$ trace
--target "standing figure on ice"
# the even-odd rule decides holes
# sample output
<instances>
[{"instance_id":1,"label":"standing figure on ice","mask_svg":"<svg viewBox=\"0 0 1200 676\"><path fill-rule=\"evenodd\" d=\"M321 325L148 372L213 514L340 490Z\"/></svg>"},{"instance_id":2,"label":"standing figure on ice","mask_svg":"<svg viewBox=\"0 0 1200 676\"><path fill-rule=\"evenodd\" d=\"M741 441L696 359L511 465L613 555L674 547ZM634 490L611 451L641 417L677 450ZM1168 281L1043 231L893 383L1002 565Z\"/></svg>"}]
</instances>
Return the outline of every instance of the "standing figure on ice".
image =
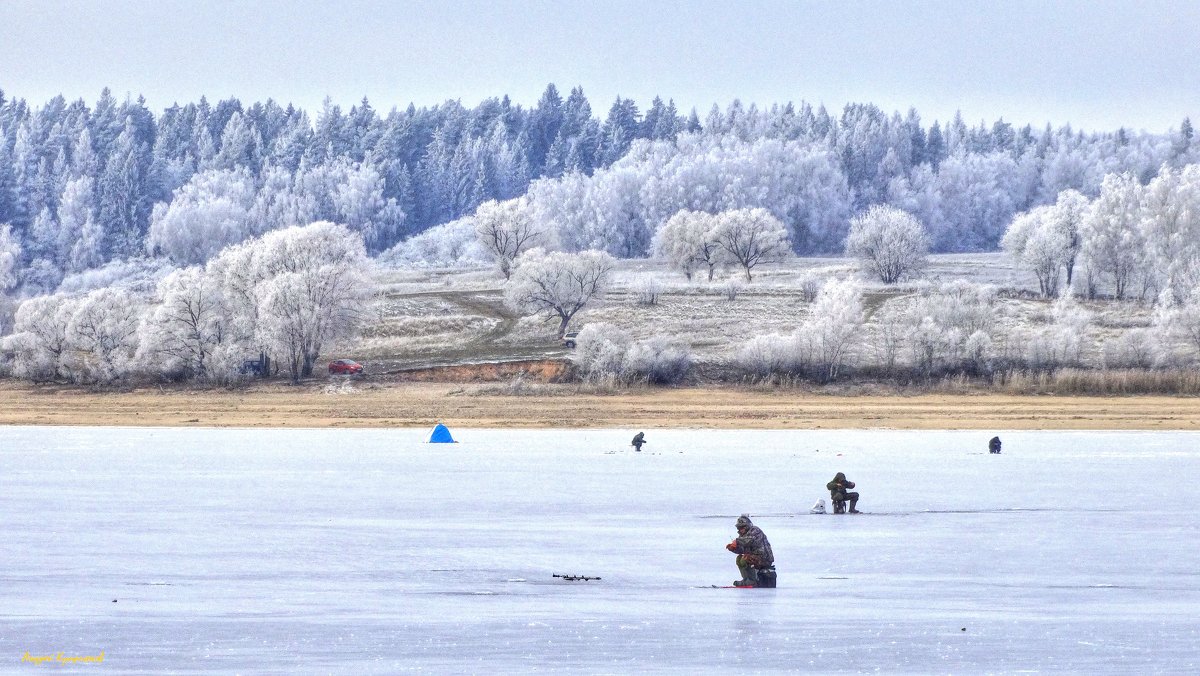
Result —
<instances>
[{"instance_id":1,"label":"standing figure on ice","mask_svg":"<svg viewBox=\"0 0 1200 676\"><path fill-rule=\"evenodd\" d=\"M834 514L847 513L846 502L849 502L849 513L861 513L856 508L856 504L859 499L859 493L847 490L855 487L855 483L847 480L843 472L838 472L832 481L826 484L830 491Z\"/></svg>"},{"instance_id":2,"label":"standing figure on ice","mask_svg":"<svg viewBox=\"0 0 1200 676\"><path fill-rule=\"evenodd\" d=\"M636 451L640 452L643 444L645 443L644 432L638 432L633 438L631 443L635 448Z\"/></svg>"},{"instance_id":3,"label":"standing figure on ice","mask_svg":"<svg viewBox=\"0 0 1200 676\"><path fill-rule=\"evenodd\" d=\"M776 581L773 553L769 541L761 529L754 525L748 514L743 514L736 520L737 537L725 547L737 555L736 563L743 577L732 584L738 587L763 587L774 588Z\"/></svg>"}]
</instances>

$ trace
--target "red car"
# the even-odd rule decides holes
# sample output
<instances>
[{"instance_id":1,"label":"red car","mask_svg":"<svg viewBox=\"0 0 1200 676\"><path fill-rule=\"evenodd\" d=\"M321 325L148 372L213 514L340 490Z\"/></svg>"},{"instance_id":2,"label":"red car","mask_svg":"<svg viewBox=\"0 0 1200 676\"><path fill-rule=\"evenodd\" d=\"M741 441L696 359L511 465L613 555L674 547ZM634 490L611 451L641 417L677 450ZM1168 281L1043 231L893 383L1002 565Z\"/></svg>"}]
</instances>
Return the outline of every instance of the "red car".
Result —
<instances>
[{"instance_id":1,"label":"red car","mask_svg":"<svg viewBox=\"0 0 1200 676\"><path fill-rule=\"evenodd\" d=\"M361 374L363 371L363 366L355 361L347 359L339 359L329 363L328 368L330 374L350 374L348 375Z\"/></svg>"}]
</instances>

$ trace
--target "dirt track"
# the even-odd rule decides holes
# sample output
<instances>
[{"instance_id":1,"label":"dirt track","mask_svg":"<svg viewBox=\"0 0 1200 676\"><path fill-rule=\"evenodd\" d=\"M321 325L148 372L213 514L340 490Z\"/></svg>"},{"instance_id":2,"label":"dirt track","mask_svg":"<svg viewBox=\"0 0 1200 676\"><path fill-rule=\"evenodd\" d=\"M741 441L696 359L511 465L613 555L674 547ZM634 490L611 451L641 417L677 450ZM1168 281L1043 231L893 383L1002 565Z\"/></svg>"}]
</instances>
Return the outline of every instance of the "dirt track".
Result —
<instances>
[{"instance_id":1,"label":"dirt track","mask_svg":"<svg viewBox=\"0 0 1200 676\"><path fill-rule=\"evenodd\" d=\"M419 427L441 422L460 427L637 427L750 428L1051 429L1200 430L1200 398L1132 397L1119 398L980 395L840 396L790 392L764 393L731 388L651 389L616 395L579 394L573 386L543 386L537 395L497 395L495 387L446 383L354 384L343 386L272 386L249 390L151 390L99 394L77 389L0 382L0 424L287 427Z\"/></svg>"}]
</instances>

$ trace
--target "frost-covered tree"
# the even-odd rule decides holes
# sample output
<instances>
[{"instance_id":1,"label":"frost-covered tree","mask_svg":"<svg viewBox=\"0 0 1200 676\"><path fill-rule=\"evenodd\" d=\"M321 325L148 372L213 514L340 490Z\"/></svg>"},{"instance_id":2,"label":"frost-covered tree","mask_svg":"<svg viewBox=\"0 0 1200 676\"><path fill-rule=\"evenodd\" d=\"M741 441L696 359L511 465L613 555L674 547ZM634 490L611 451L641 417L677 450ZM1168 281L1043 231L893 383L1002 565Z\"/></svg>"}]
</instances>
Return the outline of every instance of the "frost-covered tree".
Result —
<instances>
[{"instance_id":1,"label":"frost-covered tree","mask_svg":"<svg viewBox=\"0 0 1200 676\"><path fill-rule=\"evenodd\" d=\"M1184 300L1179 304L1172 325L1173 329L1196 350L1200 353L1200 285L1185 296Z\"/></svg>"},{"instance_id":2,"label":"frost-covered tree","mask_svg":"<svg viewBox=\"0 0 1200 676\"><path fill-rule=\"evenodd\" d=\"M598 322L585 325L577 337L572 359L584 380L591 382L620 382L640 380L650 384L673 384L685 379L690 369L692 360L689 346L679 340L659 335L643 341L632 341L626 332L609 323Z\"/></svg>"},{"instance_id":3,"label":"frost-covered tree","mask_svg":"<svg viewBox=\"0 0 1200 676\"><path fill-rule=\"evenodd\" d=\"M1083 253L1089 264L1097 273L1110 281L1115 297L1119 300L1125 298L1132 278L1143 258L1144 244L1140 233L1141 205L1143 189L1135 177L1128 174L1113 174L1105 177L1100 192L1083 224Z\"/></svg>"},{"instance_id":4,"label":"frost-covered tree","mask_svg":"<svg viewBox=\"0 0 1200 676\"><path fill-rule=\"evenodd\" d=\"M381 263L393 265L442 266L456 264L477 265L486 263L490 257L483 250L475 233L474 218L467 217L431 228L398 244L380 255L378 259Z\"/></svg>"},{"instance_id":5,"label":"frost-covered tree","mask_svg":"<svg viewBox=\"0 0 1200 676\"><path fill-rule=\"evenodd\" d=\"M967 366L978 367L991 343L991 336L996 320L996 291L994 287L958 280L938 285L920 284L914 297L889 301L879 322L894 318L896 325L891 328L900 335L901 346L907 350L912 364L919 372L928 377L943 369L956 369L963 365L963 359L974 360Z\"/></svg>"},{"instance_id":6,"label":"frost-covered tree","mask_svg":"<svg viewBox=\"0 0 1200 676\"><path fill-rule=\"evenodd\" d=\"M521 198L500 202L492 200L485 202L478 207L474 216L475 233L483 247L496 262L506 280L511 277L513 262L525 251L542 238L542 233L536 224L526 199Z\"/></svg>"},{"instance_id":7,"label":"frost-covered tree","mask_svg":"<svg viewBox=\"0 0 1200 676\"><path fill-rule=\"evenodd\" d=\"M886 284L892 284L904 278L916 276L924 269L929 249L929 240L921 224L910 214L894 207L877 205L872 207L865 213L851 220L850 230L846 245L846 255L861 259L864 269L879 277Z\"/></svg>"},{"instance_id":8,"label":"frost-covered tree","mask_svg":"<svg viewBox=\"0 0 1200 676\"><path fill-rule=\"evenodd\" d=\"M797 281L797 287L802 300L810 303L814 301L828 279L825 275L813 270L810 270L803 273Z\"/></svg>"},{"instance_id":9,"label":"frost-covered tree","mask_svg":"<svg viewBox=\"0 0 1200 676\"><path fill-rule=\"evenodd\" d=\"M178 190L170 203L160 203L155 206L146 243L147 251L153 255L164 255L178 264L202 264L225 247L242 241L257 234L255 221L251 218L251 210L255 202L256 193L253 179L244 167L232 170L211 170L195 174L188 183Z\"/></svg>"},{"instance_id":10,"label":"frost-covered tree","mask_svg":"<svg viewBox=\"0 0 1200 676\"><path fill-rule=\"evenodd\" d=\"M31 380L52 380L62 376L63 363L70 345L68 329L78 303L76 299L63 295L39 296L24 301L17 309L14 327L15 366L14 373L19 377Z\"/></svg>"},{"instance_id":11,"label":"frost-covered tree","mask_svg":"<svg viewBox=\"0 0 1200 676\"><path fill-rule=\"evenodd\" d=\"M592 300L605 292L611 280L611 275L615 262L611 256L601 251L586 251L576 254L547 251L534 247L517 259L514 273L505 287L505 301L516 310L530 314L545 314L559 319L558 336L563 336L571 319Z\"/></svg>"},{"instance_id":12,"label":"frost-covered tree","mask_svg":"<svg viewBox=\"0 0 1200 676\"><path fill-rule=\"evenodd\" d=\"M240 112L234 112L225 125L221 134L220 148L212 162L214 168L234 171L240 167L256 172L261 162L261 151L262 141L260 133Z\"/></svg>"},{"instance_id":13,"label":"frost-covered tree","mask_svg":"<svg viewBox=\"0 0 1200 676\"><path fill-rule=\"evenodd\" d=\"M929 229L935 251L961 251L988 250L995 247L1012 216L1028 199L1023 190L1020 166L1009 153L972 154L961 152L947 157L940 165L938 172L924 173L924 184L918 182L914 171L912 191L920 195L928 191L929 198L923 201L929 211L916 210L915 214Z\"/></svg>"},{"instance_id":14,"label":"frost-covered tree","mask_svg":"<svg viewBox=\"0 0 1200 676\"><path fill-rule=\"evenodd\" d=\"M650 306L657 304L663 292L663 284L659 277L655 275L641 276L629 286L633 296L634 302L639 305Z\"/></svg>"},{"instance_id":15,"label":"frost-covered tree","mask_svg":"<svg viewBox=\"0 0 1200 676\"><path fill-rule=\"evenodd\" d=\"M781 221L762 208L727 211L717 215L715 238L732 261L736 261L743 269L748 282L752 280L752 269L761 263L781 259L791 255L787 230Z\"/></svg>"},{"instance_id":16,"label":"frost-covered tree","mask_svg":"<svg viewBox=\"0 0 1200 676\"><path fill-rule=\"evenodd\" d=\"M626 370L649 384L666 385L679 383L687 377L692 364L691 348L680 339L663 335L657 335L648 339L635 342L628 349L625 359Z\"/></svg>"},{"instance_id":17,"label":"frost-covered tree","mask_svg":"<svg viewBox=\"0 0 1200 676\"><path fill-rule=\"evenodd\" d=\"M1068 234L1056 226L1053 218L1054 206L1041 206L1019 215L1010 224L1002 241L1002 247L1024 267L1033 272L1039 283L1039 290L1043 297L1057 296L1060 273L1070 255L1071 241Z\"/></svg>"},{"instance_id":18,"label":"frost-covered tree","mask_svg":"<svg viewBox=\"0 0 1200 676\"><path fill-rule=\"evenodd\" d=\"M716 237L716 219L712 214L685 210L681 210L671 217L657 232L652 241L652 247L655 255L667 261L671 266L681 270L689 281L698 267L707 268L708 281L712 281L716 267L721 264L723 249Z\"/></svg>"},{"instance_id":19,"label":"frost-covered tree","mask_svg":"<svg viewBox=\"0 0 1200 676\"><path fill-rule=\"evenodd\" d=\"M1147 273L1152 274L1158 288L1171 288L1179 295L1200 283L1200 165L1189 165L1178 171L1168 166L1162 167L1158 175L1143 189L1139 228L1146 250ZM1181 294L1175 300L1183 299Z\"/></svg>"},{"instance_id":20,"label":"frost-covered tree","mask_svg":"<svg viewBox=\"0 0 1200 676\"><path fill-rule=\"evenodd\" d=\"M130 117L126 122L124 129L117 138L96 186L98 210L97 219L106 238L105 254L116 256L133 255L142 249L143 238L151 210L151 204L147 192L146 173L149 151L139 140L138 128Z\"/></svg>"},{"instance_id":21,"label":"frost-covered tree","mask_svg":"<svg viewBox=\"0 0 1200 676\"><path fill-rule=\"evenodd\" d=\"M78 237L71 245L65 268L67 272L79 272L99 266L103 263L102 247L103 243L103 232L99 224L90 213L80 228Z\"/></svg>"},{"instance_id":22,"label":"frost-covered tree","mask_svg":"<svg viewBox=\"0 0 1200 676\"><path fill-rule=\"evenodd\" d=\"M591 178L580 172L568 172L558 179L544 179L531 182L527 195L532 216L539 230L554 235L564 250L573 251L587 248L585 243L592 239L590 232L596 228L591 193Z\"/></svg>"},{"instance_id":23,"label":"frost-covered tree","mask_svg":"<svg viewBox=\"0 0 1200 676\"><path fill-rule=\"evenodd\" d=\"M79 300L67 326L69 347L63 366L71 379L80 382L109 383L128 374L138 343L138 329L142 308L135 298L122 289L103 288L91 292Z\"/></svg>"},{"instance_id":24,"label":"frost-covered tree","mask_svg":"<svg viewBox=\"0 0 1200 676\"><path fill-rule=\"evenodd\" d=\"M868 347L874 364L891 374L897 367L902 350L905 346L905 341L908 328L908 318L895 301L890 301L878 308L871 317Z\"/></svg>"},{"instance_id":25,"label":"frost-covered tree","mask_svg":"<svg viewBox=\"0 0 1200 676\"><path fill-rule=\"evenodd\" d=\"M639 168L645 176L640 195L645 220L652 224L662 224L680 210L714 213L736 209L759 207L767 209L788 226L788 236L796 251L808 253L840 250L850 212L851 200L849 188L836 160L827 150L798 141L785 142L779 139L764 139L748 144L736 138L684 135L675 142L636 145L621 165Z\"/></svg>"},{"instance_id":26,"label":"frost-covered tree","mask_svg":"<svg viewBox=\"0 0 1200 676\"><path fill-rule=\"evenodd\" d=\"M90 177L85 176L68 181L62 193L58 213L60 225L57 239L55 243L56 257L63 265L65 271L76 272L96 266L102 262L100 247L101 239L93 208L93 196L94 182Z\"/></svg>"},{"instance_id":27,"label":"frost-covered tree","mask_svg":"<svg viewBox=\"0 0 1200 676\"><path fill-rule=\"evenodd\" d=\"M797 334L783 335L774 333L753 337L740 347L731 361L735 366L752 377L764 379L786 376L800 375L808 366L808 343L799 338Z\"/></svg>"},{"instance_id":28,"label":"frost-covered tree","mask_svg":"<svg viewBox=\"0 0 1200 676\"><path fill-rule=\"evenodd\" d=\"M395 242L406 217L394 199L384 199L384 179L373 166L362 164L354 167L347 167L337 181L333 196L337 222L343 223L353 231L361 233L367 250L376 253L385 249Z\"/></svg>"},{"instance_id":29,"label":"frost-covered tree","mask_svg":"<svg viewBox=\"0 0 1200 676\"><path fill-rule=\"evenodd\" d=\"M263 300L264 284L272 272L261 265L261 248L255 239L227 248L208 262L204 269L205 274L201 281L212 280L216 285L221 297L223 308L227 314L223 331L223 341L241 347L246 354L258 356L265 374L273 371L273 342L266 333Z\"/></svg>"},{"instance_id":30,"label":"frost-covered tree","mask_svg":"<svg viewBox=\"0 0 1200 676\"><path fill-rule=\"evenodd\" d=\"M571 358L585 381L594 382L616 382L624 379L626 369L625 362L626 354L631 341L627 333L615 325L605 322L594 322L584 325L576 337L576 345Z\"/></svg>"},{"instance_id":31,"label":"frost-covered tree","mask_svg":"<svg viewBox=\"0 0 1200 676\"><path fill-rule=\"evenodd\" d=\"M1148 369L1154 366L1160 359L1166 346L1156 340L1155 329L1133 328L1104 341L1101 352L1103 367L1111 369L1126 369L1131 368Z\"/></svg>"},{"instance_id":32,"label":"frost-covered tree","mask_svg":"<svg viewBox=\"0 0 1200 676\"><path fill-rule=\"evenodd\" d=\"M223 347L229 345L234 337L228 326L232 314L225 305L220 280L197 266L174 271L158 283L156 297L157 304L141 324L138 360L146 369L164 374L203 379L222 375L223 369L219 362Z\"/></svg>"},{"instance_id":33,"label":"frost-covered tree","mask_svg":"<svg viewBox=\"0 0 1200 676\"><path fill-rule=\"evenodd\" d=\"M1073 283L1074 270L1083 242L1084 222L1092 205L1086 196L1073 188L1060 192L1053 207L1046 217L1050 227L1057 231L1066 244L1063 251L1063 265L1066 270L1066 284L1069 288Z\"/></svg>"},{"instance_id":34,"label":"frost-covered tree","mask_svg":"<svg viewBox=\"0 0 1200 676\"><path fill-rule=\"evenodd\" d=\"M262 237L229 247L207 263L203 273L182 273L159 291L186 316L197 315L196 321L168 321L169 307L150 330L173 326L175 331L192 332L191 343L183 345L169 334L153 347L161 349L175 340L174 352L193 355L190 372L200 376L200 356L205 356L204 373L225 378L244 354L258 354L269 371L272 362L282 361L294 381L312 374L313 367L327 342L353 335L368 317L367 302L375 290L361 237L340 225L323 222L271 231ZM213 346L211 352L203 353L203 345Z\"/></svg>"},{"instance_id":35,"label":"frost-covered tree","mask_svg":"<svg viewBox=\"0 0 1200 676\"><path fill-rule=\"evenodd\" d=\"M48 205L42 209L34 220L29 230L29 236L26 240L29 244L29 254L33 258L44 259L52 263L56 263L57 253L57 243L59 236L59 224Z\"/></svg>"},{"instance_id":36,"label":"frost-covered tree","mask_svg":"<svg viewBox=\"0 0 1200 676\"><path fill-rule=\"evenodd\" d=\"M1032 368L1051 371L1062 366L1081 365L1085 333L1091 321L1091 313L1079 304L1073 294L1068 290L1059 297L1051 309L1050 316L1051 324L1035 332L1028 340L1025 347L1027 361Z\"/></svg>"},{"instance_id":37,"label":"frost-covered tree","mask_svg":"<svg viewBox=\"0 0 1200 676\"><path fill-rule=\"evenodd\" d=\"M814 302L809 316L800 329L797 337L808 344L813 366L820 370L821 379L832 381L837 378L841 369L848 359L865 318L861 285L853 280L832 280L824 286Z\"/></svg>"},{"instance_id":38,"label":"frost-covered tree","mask_svg":"<svg viewBox=\"0 0 1200 676\"><path fill-rule=\"evenodd\" d=\"M19 266L22 255L22 248L18 239L12 231L11 225L3 224L0 228L0 295L6 294L16 286L19 280Z\"/></svg>"},{"instance_id":39,"label":"frost-covered tree","mask_svg":"<svg viewBox=\"0 0 1200 676\"><path fill-rule=\"evenodd\" d=\"M1200 352L1200 285L1182 294L1177 293L1171 288L1164 288L1160 293L1152 318L1152 337L1158 349L1158 357L1171 353L1171 346L1177 341L1182 341L1195 351Z\"/></svg>"},{"instance_id":40,"label":"frost-covered tree","mask_svg":"<svg viewBox=\"0 0 1200 676\"><path fill-rule=\"evenodd\" d=\"M580 239L581 248L603 250L622 258L642 257L648 254L654 225L647 220L640 199L640 192L646 177L640 168L631 168L623 165L614 167L593 177L588 192L589 207L594 219L590 221L586 240Z\"/></svg>"},{"instance_id":41,"label":"frost-covered tree","mask_svg":"<svg viewBox=\"0 0 1200 676\"><path fill-rule=\"evenodd\" d=\"M282 356L294 381L310 376L324 346L333 340L353 335L369 316L364 306L374 289L369 275L370 266L361 237L342 226L326 222L319 222L302 227L298 226L268 233L251 244L249 258L253 276L259 280L253 293L256 299L260 334L266 338L274 354Z\"/></svg>"}]
</instances>

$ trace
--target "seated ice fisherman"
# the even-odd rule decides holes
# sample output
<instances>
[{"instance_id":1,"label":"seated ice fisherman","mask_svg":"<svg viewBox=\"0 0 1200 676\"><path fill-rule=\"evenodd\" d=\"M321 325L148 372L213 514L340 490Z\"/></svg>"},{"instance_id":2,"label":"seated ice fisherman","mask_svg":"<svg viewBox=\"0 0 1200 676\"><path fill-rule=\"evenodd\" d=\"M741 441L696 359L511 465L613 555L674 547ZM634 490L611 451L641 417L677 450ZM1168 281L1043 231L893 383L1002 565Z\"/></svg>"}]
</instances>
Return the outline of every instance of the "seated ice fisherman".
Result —
<instances>
[{"instance_id":1,"label":"seated ice fisherman","mask_svg":"<svg viewBox=\"0 0 1200 676\"><path fill-rule=\"evenodd\" d=\"M763 587L774 588L776 580L773 553L769 542L763 531L753 524L749 516L743 513L737 520L735 525L739 536L725 547L737 555L736 563L742 576L740 580L734 581L733 585L739 587Z\"/></svg>"},{"instance_id":2,"label":"seated ice fisherman","mask_svg":"<svg viewBox=\"0 0 1200 676\"><path fill-rule=\"evenodd\" d=\"M638 432L634 437L631 443L634 446L636 451L640 452L645 441L644 432Z\"/></svg>"},{"instance_id":3,"label":"seated ice fisherman","mask_svg":"<svg viewBox=\"0 0 1200 676\"><path fill-rule=\"evenodd\" d=\"M860 513L855 507L859 498L859 493L847 490L855 487L854 482L848 481L843 472L838 472L832 481L826 484L830 491L834 514L847 513ZM845 509L847 500L849 504L849 510Z\"/></svg>"},{"instance_id":4,"label":"seated ice fisherman","mask_svg":"<svg viewBox=\"0 0 1200 676\"><path fill-rule=\"evenodd\" d=\"M1001 441L999 437L995 435L989 442L989 453L994 454L1001 454Z\"/></svg>"}]
</instances>

